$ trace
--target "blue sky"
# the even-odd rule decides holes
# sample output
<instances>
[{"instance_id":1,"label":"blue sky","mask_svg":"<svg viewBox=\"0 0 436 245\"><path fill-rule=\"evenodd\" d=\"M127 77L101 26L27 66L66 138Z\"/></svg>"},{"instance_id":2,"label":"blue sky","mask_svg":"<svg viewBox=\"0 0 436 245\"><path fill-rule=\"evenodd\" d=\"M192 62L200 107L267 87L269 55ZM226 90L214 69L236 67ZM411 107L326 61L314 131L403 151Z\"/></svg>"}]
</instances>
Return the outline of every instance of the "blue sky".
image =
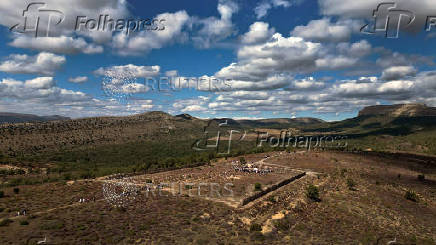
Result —
<instances>
[{"instance_id":1,"label":"blue sky","mask_svg":"<svg viewBox=\"0 0 436 245\"><path fill-rule=\"evenodd\" d=\"M419 4L411 4L407 1L396 1L395 10L407 10L414 14L413 22L403 18L399 38L385 38L383 32L370 35L361 33L360 28L373 20L372 13L381 2L372 0L341 1L337 0L273 0L251 1L222 0L218 1L140 1L108 0L86 1L48 0L44 6L32 5L33 1L19 1L6 0L0 3L1 20L0 51L0 111L46 115L57 114L76 118L81 117L111 115L128 115L159 109L174 114L187 113L201 118L222 117L244 118L297 117L315 117L327 120L339 120L355 116L365 106L380 104L419 103L436 106L436 74L434 66L434 38L436 30L424 31L427 16L436 15L436 7L428 0L424 0ZM114 31L75 29L78 15L95 20L100 14L116 19L150 19L162 20L164 30L144 30L125 34ZM224 81L228 85L217 90L210 90L203 86L175 91L158 91L150 86L151 79L165 81L168 77L187 86L186 81L209 81L220 84ZM33 30L25 29L23 12L30 5L27 23L33 23L35 15L52 14L52 19L41 17L38 33L43 36L35 37ZM18 24L16 32L8 29Z\"/></svg>"}]
</instances>

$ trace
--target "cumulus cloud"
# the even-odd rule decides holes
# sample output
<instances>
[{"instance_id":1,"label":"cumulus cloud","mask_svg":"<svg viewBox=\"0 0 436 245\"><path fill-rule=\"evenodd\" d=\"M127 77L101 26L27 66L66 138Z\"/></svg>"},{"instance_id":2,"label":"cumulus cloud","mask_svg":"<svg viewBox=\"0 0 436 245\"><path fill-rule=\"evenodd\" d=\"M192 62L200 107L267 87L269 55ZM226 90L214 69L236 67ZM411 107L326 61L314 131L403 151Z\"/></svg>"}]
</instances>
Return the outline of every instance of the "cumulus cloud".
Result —
<instances>
[{"instance_id":1,"label":"cumulus cloud","mask_svg":"<svg viewBox=\"0 0 436 245\"><path fill-rule=\"evenodd\" d=\"M393 51L383 49L381 52L381 57L376 60L376 64L381 67L386 68L394 66L405 66L422 65L426 65L430 66L434 65L434 63L432 57L428 57L419 55L407 54L402 54L398 52L391 52Z\"/></svg>"},{"instance_id":2,"label":"cumulus cloud","mask_svg":"<svg viewBox=\"0 0 436 245\"><path fill-rule=\"evenodd\" d=\"M149 52L154 49L159 49L173 42L186 40L186 33L183 32L183 27L187 24L190 19L189 15L184 10L173 13L163 13L156 16L155 19L165 20L164 25L165 26L164 30L149 32L132 33L129 37L123 33L119 33L114 36L112 46L120 55L140 55Z\"/></svg>"},{"instance_id":3,"label":"cumulus cloud","mask_svg":"<svg viewBox=\"0 0 436 245\"><path fill-rule=\"evenodd\" d=\"M415 76L416 72L417 72L415 68L412 66L396 66L385 69L383 72L381 79L388 80L397 80L402 79L409 76Z\"/></svg>"},{"instance_id":4,"label":"cumulus cloud","mask_svg":"<svg viewBox=\"0 0 436 245\"><path fill-rule=\"evenodd\" d=\"M303 1L301 0L292 0L294 1L288 0L265 0L263 1L258 3L254 10L257 19L260 19L266 16L267 16L268 13L270 9L280 7L287 8L293 5L299 4Z\"/></svg>"},{"instance_id":5,"label":"cumulus cloud","mask_svg":"<svg viewBox=\"0 0 436 245\"><path fill-rule=\"evenodd\" d=\"M41 101L50 102L82 101L91 98L83 92L78 92L65 89L57 87L53 77L38 77L30 80L22 81L11 79L3 79L0 83L0 94L4 100L4 98L10 98L26 100L37 99Z\"/></svg>"},{"instance_id":6,"label":"cumulus cloud","mask_svg":"<svg viewBox=\"0 0 436 245\"><path fill-rule=\"evenodd\" d=\"M83 83L88 81L88 77L86 76L78 76L76 77L72 77L68 79L69 82L76 83Z\"/></svg>"},{"instance_id":7,"label":"cumulus cloud","mask_svg":"<svg viewBox=\"0 0 436 245\"><path fill-rule=\"evenodd\" d=\"M217 9L220 14L221 18L212 17L201 19L196 18L194 21L194 25L200 25L201 27L197 34L192 38L196 46L202 48L209 48L213 44L230 36L236 32L233 25L232 21L232 17L239 9L238 5L234 2L229 0L220 0Z\"/></svg>"},{"instance_id":8,"label":"cumulus cloud","mask_svg":"<svg viewBox=\"0 0 436 245\"><path fill-rule=\"evenodd\" d=\"M254 44L264 42L271 38L274 33L275 33L275 29L273 28L269 28L269 24L264 22L256 22L251 25L250 24L249 30L248 32L241 36L241 42L245 44Z\"/></svg>"},{"instance_id":9,"label":"cumulus cloud","mask_svg":"<svg viewBox=\"0 0 436 245\"><path fill-rule=\"evenodd\" d=\"M291 33L292 35L305 38L306 40L310 40L324 42L337 42L346 41L350 39L353 30L353 26L351 26L352 22L344 22L332 23L328 17L323 19L310 21L306 26L296 26Z\"/></svg>"},{"instance_id":10,"label":"cumulus cloud","mask_svg":"<svg viewBox=\"0 0 436 245\"><path fill-rule=\"evenodd\" d=\"M120 19L129 15L127 8L127 1L123 0L107 0L85 1L78 1L73 4L67 0L48 0L43 3L38 3L31 5L29 11L48 10L55 10L59 11L61 16L53 15L54 21L42 15L40 16L38 30L39 38L34 38L35 33L25 33L18 35L12 36L13 40L10 45L20 48L28 48L43 51L68 54L81 52L89 54L96 53L101 53L103 50L101 46L89 43L82 37L72 38L77 35L90 38L94 41L98 42L109 41L112 34L109 32L98 31L90 32L86 30L76 31L76 20L77 16L86 16L93 19L98 19L98 15L103 13L108 15L114 19ZM8 1L2 1L0 4L0 13L2 16L0 24L8 28L15 26L19 30L24 28L23 10L28 9L29 1L14 2ZM52 23L62 20L57 26ZM30 19L28 24L35 20ZM48 25L50 20L50 30Z\"/></svg>"},{"instance_id":11,"label":"cumulus cloud","mask_svg":"<svg viewBox=\"0 0 436 245\"><path fill-rule=\"evenodd\" d=\"M348 43L341 43L327 46L316 42L307 41L300 37L284 37L280 34L276 33L266 42L253 45L247 45L240 47L237 53L238 61L220 69L215 75L217 78L256 83L265 81L272 77L283 76L283 74L288 74L292 75L325 70L340 70L346 68L350 68L357 64L363 58L372 52L372 47L368 42L363 40L352 44Z\"/></svg>"},{"instance_id":12,"label":"cumulus cloud","mask_svg":"<svg viewBox=\"0 0 436 245\"><path fill-rule=\"evenodd\" d=\"M237 80L260 80L264 79L273 73L288 72L306 71L315 66L314 61L321 51L321 44L317 43L309 42L304 41L302 38L292 37L287 38L276 32L270 40L265 43L241 47L238 51L238 63L233 63L217 72L215 76Z\"/></svg>"},{"instance_id":13,"label":"cumulus cloud","mask_svg":"<svg viewBox=\"0 0 436 245\"><path fill-rule=\"evenodd\" d=\"M56 37L40 37L36 38L29 36L17 36L9 45L14 47L31 49L40 51L44 51L56 53L69 54L83 53L88 54L94 54L103 52L103 46L88 43L82 38L76 38L64 36Z\"/></svg>"},{"instance_id":14,"label":"cumulus cloud","mask_svg":"<svg viewBox=\"0 0 436 245\"><path fill-rule=\"evenodd\" d=\"M66 61L66 57L57 55L50 53L43 52L34 56L30 56L25 54L13 54L8 56L4 61L0 63L0 71L17 74L30 74L53 75Z\"/></svg>"},{"instance_id":15,"label":"cumulus cloud","mask_svg":"<svg viewBox=\"0 0 436 245\"><path fill-rule=\"evenodd\" d=\"M287 89L292 90L317 90L321 89L325 87L325 82L316 80L312 77L308 77L308 78L301 79L299 80L293 81L291 86Z\"/></svg>"},{"instance_id":16,"label":"cumulus cloud","mask_svg":"<svg viewBox=\"0 0 436 245\"><path fill-rule=\"evenodd\" d=\"M378 7L381 2L378 0L355 0L351 1L333 0L318 0L320 8L322 14L332 16L338 16L341 18L366 19L368 20L373 18L373 11ZM436 7L433 0L421 0L418 5L415 1L403 0L390 1L396 3L396 9L410 11L414 13L416 18L414 22L409 26L404 29L414 31L421 31L425 25L428 16L433 16L436 12Z\"/></svg>"}]
</instances>

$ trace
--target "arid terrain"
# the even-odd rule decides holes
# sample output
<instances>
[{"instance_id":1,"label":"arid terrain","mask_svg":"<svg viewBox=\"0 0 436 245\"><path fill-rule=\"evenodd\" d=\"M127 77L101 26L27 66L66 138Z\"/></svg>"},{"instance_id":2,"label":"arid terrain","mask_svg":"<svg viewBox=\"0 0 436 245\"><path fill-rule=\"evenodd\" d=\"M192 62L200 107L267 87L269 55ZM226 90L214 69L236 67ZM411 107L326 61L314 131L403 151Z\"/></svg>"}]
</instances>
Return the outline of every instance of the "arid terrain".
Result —
<instances>
[{"instance_id":1,"label":"arid terrain","mask_svg":"<svg viewBox=\"0 0 436 245\"><path fill-rule=\"evenodd\" d=\"M338 122L326 122L315 119L271 119L265 120L199 119L186 114L175 116L160 112L152 112L126 117L110 117L40 122L5 124L0 127L0 244L93 244L436 244L436 165L433 109L418 105L381 107L363 109L358 117ZM343 146L334 148L325 146L327 136L332 140L340 136ZM304 136L300 143L285 145L297 135ZM235 139L229 135L228 130L237 130L241 134ZM319 139L318 144L308 143L309 139Z\"/></svg>"},{"instance_id":2,"label":"arid terrain","mask_svg":"<svg viewBox=\"0 0 436 245\"><path fill-rule=\"evenodd\" d=\"M370 153L321 152L291 152L281 151L259 154L244 155L244 159L249 163L262 164L269 167L274 172L261 174L236 171L234 165L240 158L219 159L206 166L134 176L81 180L19 187L19 193L14 193L13 188L5 188L5 197L0 199L1 216L4 220L0 229L1 244L34 244L38 241L46 239L48 244L237 244L245 243L258 244L383 244L395 240L400 244L434 244L436 240L436 161L424 162L418 159L402 158L397 155L381 156ZM262 183L261 189L292 175L304 171L306 175L244 206L236 200L242 195L250 195L256 192L254 183ZM125 196L123 206L116 207L109 202L103 191L103 185L116 185L115 183L132 183L138 188L133 197ZM230 199L223 194L209 199L208 185L201 187L207 190L198 196L197 188L199 183L232 183L236 194ZM182 183L181 193L163 188L160 195L143 186L164 183ZM319 199L309 195L307 189L312 184L319 190ZM26 210L26 215L16 216L20 210ZM413 193L412 198L405 193Z\"/></svg>"}]
</instances>

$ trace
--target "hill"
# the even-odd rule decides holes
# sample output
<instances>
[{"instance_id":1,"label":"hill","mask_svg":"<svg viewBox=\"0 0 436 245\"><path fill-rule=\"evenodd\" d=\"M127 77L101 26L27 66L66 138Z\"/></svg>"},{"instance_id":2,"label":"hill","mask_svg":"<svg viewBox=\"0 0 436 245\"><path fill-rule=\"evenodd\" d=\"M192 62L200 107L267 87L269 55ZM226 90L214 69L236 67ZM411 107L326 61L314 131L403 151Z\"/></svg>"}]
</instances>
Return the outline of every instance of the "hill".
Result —
<instances>
[{"instance_id":1,"label":"hill","mask_svg":"<svg viewBox=\"0 0 436 245\"><path fill-rule=\"evenodd\" d=\"M56 115L46 116L39 116L31 114L24 114L5 112L0 112L0 124L7 123L15 123L36 122L43 122L61 120L68 120L71 118Z\"/></svg>"},{"instance_id":2,"label":"hill","mask_svg":"<svg viewBox=\"0 0 436 245\"><path fill-rule=\"evenodd\" d=\"M358 116L369 116L380 115L392 117L409 117L432 116L436 116L436 107L429 107L423 104L400 104L398 105L382 105L370 106L365 108L359 112Z\"/></svg>"}]
</instances>

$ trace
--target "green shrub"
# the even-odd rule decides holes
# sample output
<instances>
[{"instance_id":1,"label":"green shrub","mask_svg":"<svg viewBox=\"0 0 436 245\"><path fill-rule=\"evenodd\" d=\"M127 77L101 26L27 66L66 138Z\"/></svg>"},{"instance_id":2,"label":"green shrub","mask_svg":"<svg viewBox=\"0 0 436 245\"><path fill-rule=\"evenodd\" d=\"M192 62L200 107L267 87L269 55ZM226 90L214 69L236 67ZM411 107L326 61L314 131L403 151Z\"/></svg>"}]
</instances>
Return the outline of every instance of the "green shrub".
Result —
<instances>
[{"instance_id":1,"label":"green shrub","mask_svg":"<svg viewBox=\"0 0 436 245\"><path fill-rule=\"evenodd\" d=\"M342 177L345 177L345 173L347 172L347 169L343 168L344 169L341 169L340 173Z\"/></svg>"},{"instance_id":2,"label":"green shrub","mask_svg":"<svg viewBox=\"0 0 436 245\"><path fill-rule=\"evenodd\" d=\"M262 229L261 225L256 223L252 223L250 226L250 231L261 231Z\"/></svg>"},{"instance_id":3,"label":"green shrub","mask_svg":"<svg viewBox=\"0 0 436 245\"><path fill-rule=\"evenodd\" d=\"M261 191L261 183L255 183L254 188L255 191Z\"/></svg>"},{"instance_id":4,"label":"green shrub","mask_svg":"<svg viewBox=\"0 0 436 245\"><path fill-rule=\"evenodd\" d=\"M274 196L269 196L268 199L268 201L272 203L276 203L276 200Z\"/></svg>"},{"instance_id":5,"label":"green shrub","mask_svg":"<svg viewBox=\"0 0 436 245\"><path fill-rule=\"evenodd\" d=\"M9 219L5 218L7 219L4 219L0 220L0 227L3 226L8 226L10 222L11 224L13 221Z\"/></svg>"},{"instance_id":6,"label":"green shrub","mask_svg":"<svg viewBox=\"0 0 436 245\"><path fill-rule=\"evenodd\" d=\"M13 191L15 194L19 194L20 190L19 188L14 188Z\"/></svg>"},{"instance_id":7,"label":"green shrub","mask_svg":"<svg viewBox=\"0 0 436 245\"><path fill-rule=\"evenodd\" d=\"M244 157L240 157L240 159L239 159L241 164L246 164L246 159Z\"/></svg>"},{"instance_id":8,"label":"green shrub","mask_svg":"<svg viewBox=\"0 0 436 245\"><path fill-rule=\"evenodd\" d=\"M418 174L418 180L420 181L424 181L425 179L425 175L424 174L420 174L419 176Z\"/></svg>"},{"instance_id":9,"label":"green shrub","mask_svg":"<svg viewBox=\"0 0 436 245\"><path fill-rule=\"evenodd\" d=\"M318 187L317 187L313 185L309 185L307 188L306 192L306 196L310 199L317 202L321 201L319 197L319 191Z\"/></svg>"},{"instance_id":10,"label":"green shrub","mask_svg":"<svg viewBox=\"0 0 436 245\"><path fill-rule=\"evenodd\" d=\"M408 200L410 200L414 202L418 202L419 200L419 199L416 193L413 191L408 190L405 194L405 198Z\"/></svg>"},{"instance_id":11,"label":"green shrub","mask_svg":"<svg viewBox=\"0 0 436 245\"><path fill-rule=\"evenodd\" d=\"M70 173L67 173L63 174L63 179L67 181L71 180L72 178L72 174Z\"/></svg>"},{"instance_id":12,"label":"green shrub","mask_svg":"<svg viewBox=\"0 0 436 245\"><path fill-rule=\"evenodd\" d=\"M285 217L285 218L278 220L274 221L274 223L273 223L275 228L280 231L290 231L292 225L288 217Z\"/></svg>"},{"instance_id":13,"label":"green shrub","mask_svg":"<svg viewBox=\"0 0 436 245\"><path fill-rule=\"evenodd\" d=\"M45 222L39 227L43 230L58 230L63 228L64 226L64 221L60 220L49 220Z\"/></svg>"},{"instance_id":14,"label":"green shrub","mask_svg":"<svg viewBox=\"0 0 436 245\"><path fill-rule=\"evenodd\" d=\"M29 222L26 220L22 220L21 222L20 220L20 225L29 225Z\"/></svg>"}]
</instances>

